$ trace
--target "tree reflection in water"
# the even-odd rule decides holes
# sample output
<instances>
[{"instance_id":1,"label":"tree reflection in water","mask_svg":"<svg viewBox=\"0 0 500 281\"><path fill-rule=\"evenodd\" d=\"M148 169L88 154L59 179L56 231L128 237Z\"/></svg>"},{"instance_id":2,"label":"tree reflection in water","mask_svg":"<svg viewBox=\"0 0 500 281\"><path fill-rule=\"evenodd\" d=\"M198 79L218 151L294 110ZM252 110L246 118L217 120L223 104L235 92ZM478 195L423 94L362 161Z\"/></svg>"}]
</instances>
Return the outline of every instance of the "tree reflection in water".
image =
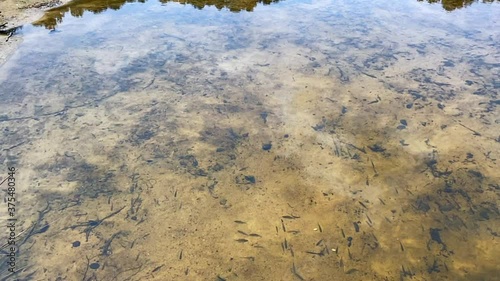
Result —
<instances>
[{"instance_id":1,"label":"tree reflection in water","mask_svg":"<svg viewBox=\"0 0 500 281\"><path fill-rule=\"evenodd\" d=\"M482 1L476 0L418 0L416 1L423 2L427 2L432 4L435 3L440 3L445 10L450 11L451 11L469 6L474 3L477 2L487 3L500 2L500 0L480 0Z\"/></svg>"},{"instance_id":2,"label":"tree reflection in water","mask_svg":"<svg viewBox=\"0 0 500 281\"><path fill-rule=\"evenodd\" d=\"M32 24L36 26L44 26L48 29L54 29L58 23L61 23L66 13L70 12L72 16L81 17L86 10L96 14L104 11L108 9L118 10L126 3L134 3L136 2L143 3L147 0L110 0L106 1L98 0L75 0L61 6L48 10L42 18ZM279 2L279 0L158 0L162 3L176 2L182 4L189 4L200 10L207 6L215 6L219 11L225 8L233 12L245 11L250 12L260 3L266 5Z\"/></svg>"},{"instance_id":3,"label":"tree reflection in water","mask_svg":"<svg viewBox=\"0 0 500 281\"><path fill-rule=\"evenodd\" d=\"M96 14L104 11L108 9L119 10L125 3L134 3L136 2L143 3L147 0L110 0L106 1L98 0L75 0L61 6L48 10L42 18L33 23L36 26L44 26L48 29L54 29L62 20L67 12L70 12L72 16L81 17L86 10ZM215 6L219 11L225 8L233 12L245 11L250 12L260 3L266 5L279 2L279 0L158 0L162 3L175 2L182 4L188 4L200 10L208 6ZM450 11L468 6L475 2L489 3L500 2L500 0L416 0L420 2L440 3L445 10Z\"/></svg>"}]
</instances>

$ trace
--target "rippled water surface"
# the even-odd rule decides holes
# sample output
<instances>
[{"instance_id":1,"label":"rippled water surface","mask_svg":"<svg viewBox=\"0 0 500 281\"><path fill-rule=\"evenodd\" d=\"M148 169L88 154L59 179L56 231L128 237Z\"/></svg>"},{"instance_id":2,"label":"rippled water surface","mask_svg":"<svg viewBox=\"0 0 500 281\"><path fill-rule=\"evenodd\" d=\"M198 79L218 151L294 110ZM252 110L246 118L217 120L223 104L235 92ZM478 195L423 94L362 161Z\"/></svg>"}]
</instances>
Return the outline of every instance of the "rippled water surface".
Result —
<instances>
[{"instance_id":1,"label":"rippled water surface","mask_svg":"<svg viewBox=\"0 0 500 281\"><path fill-rule=\"evenodd\" d=\"M79 0L47 12L43 18L16 33L25 39L18 51L0 69L0 114L2 175L5 180L8 166L16 167L17 262L15 275L9 272L4 254L0 268L2 280L408 280L500 280L500 174L500 5L498 1L440 1L337 0L235 1L118 1ZM7 204L2 204L1 216L6 219ZM2 229L2 245L9 234Z\"/></svg>"}]
</instances>

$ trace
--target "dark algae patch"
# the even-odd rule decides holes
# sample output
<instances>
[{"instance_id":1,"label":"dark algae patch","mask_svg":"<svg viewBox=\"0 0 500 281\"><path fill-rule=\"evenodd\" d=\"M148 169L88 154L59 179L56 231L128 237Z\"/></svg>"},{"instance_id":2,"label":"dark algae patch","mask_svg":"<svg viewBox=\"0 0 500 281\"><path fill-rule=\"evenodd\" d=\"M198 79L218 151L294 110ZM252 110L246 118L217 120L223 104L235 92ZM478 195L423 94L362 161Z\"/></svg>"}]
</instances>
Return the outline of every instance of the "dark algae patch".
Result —
<instances>
[{"instance_id":1,"label":"dark algae patch","mask_svg":"<svg viewBox=\"0 0 500 281\"><path fill-rule=\"evenodd\" d=\"M1 66L0 77L0 159L5 167L15 166L19 172L16 176L16 214L17 272L8 273L7 255L0 256L0 280L377 280L493 280L498 276L500 213L498 78L499 1L282 1L96 1L78 0L47 11L42 19L15 32L23 41L17 53ZM2 189L8 189L6 175L1 175ZM8 254L8 243L0 249Z\"/></svg>"},{"instance_id":2,"label":"dark algae patch","mask_svg":"<svg viewBox=\"0 0 500 281\"><path fill-rule=\"evenodd\" d=\"M431 241L432 241L442 246L442 249L446 249L446 245L444 243L441 238L441 234L442 229L434 228L430 228L430 233Z\"/></svg>"}]
</instances>

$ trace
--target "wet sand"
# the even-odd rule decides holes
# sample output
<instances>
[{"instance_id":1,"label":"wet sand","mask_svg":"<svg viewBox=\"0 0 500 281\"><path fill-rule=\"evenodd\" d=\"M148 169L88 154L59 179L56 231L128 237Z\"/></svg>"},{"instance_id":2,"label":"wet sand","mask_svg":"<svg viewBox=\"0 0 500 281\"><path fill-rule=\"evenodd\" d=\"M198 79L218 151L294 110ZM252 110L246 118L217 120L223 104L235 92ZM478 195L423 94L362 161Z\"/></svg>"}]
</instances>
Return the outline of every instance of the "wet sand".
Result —
<instances>
[{"instance_id":1,"label":"wet sand","mask_svg":"<svg viewBox=\"0 0 500 281\"><path fill-rule=\"evenodd\" d=\"M126 30L117 21L128 15L112 11L89 18L85 25L66 14L67 24L45 41L46 31L37 29L27 34L22 48L2 69L0 87L17 95L2 93L0 124L3 133L2 146L8 148L1 161L18 166L23 229L32 229L30 239L23 244L20 265L26 267L19 276L47 280L494 280L498 275L500 216L498 161L500 146L497 84L498 70L498 23L477 22L468 17L459 22L417 2L388 8L384 2L339 2L291 3L290 8L269 6L254 17L250 13L235 19L234 15L209 9L193 13L183 7L136 3L133 12L146 17L126 17L133 28ZM408 18L407 7L419 11Z\"/></svg>"}]
</instances>

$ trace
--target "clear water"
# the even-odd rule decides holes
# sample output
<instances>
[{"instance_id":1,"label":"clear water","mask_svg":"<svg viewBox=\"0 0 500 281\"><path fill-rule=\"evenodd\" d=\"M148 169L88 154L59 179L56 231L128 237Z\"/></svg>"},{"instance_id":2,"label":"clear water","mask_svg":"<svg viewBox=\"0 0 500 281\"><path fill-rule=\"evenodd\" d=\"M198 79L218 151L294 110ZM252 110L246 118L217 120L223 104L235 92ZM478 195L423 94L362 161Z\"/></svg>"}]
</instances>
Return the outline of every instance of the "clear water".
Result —
<instances>
[{"instance_id":1,"label":"clear water","mask_svg":"<svg viewBox=\"0 0 500 281\"><path fill-rule=\"evenodd\" d=\"M352 0L256 2L150 2L127 1L77 1L48 12L43 18L17 32L25 40L15 55L0 68L0 127L5 179L8 165L17 167L18 272L10 276L3 256L1 268L3 280L213 280L500 280L500 209L500 133L500 97L500 3L449 1L431 4L422 1ZM6 219L6 204L0 213Z\"/></svg>"}]
</instances>

